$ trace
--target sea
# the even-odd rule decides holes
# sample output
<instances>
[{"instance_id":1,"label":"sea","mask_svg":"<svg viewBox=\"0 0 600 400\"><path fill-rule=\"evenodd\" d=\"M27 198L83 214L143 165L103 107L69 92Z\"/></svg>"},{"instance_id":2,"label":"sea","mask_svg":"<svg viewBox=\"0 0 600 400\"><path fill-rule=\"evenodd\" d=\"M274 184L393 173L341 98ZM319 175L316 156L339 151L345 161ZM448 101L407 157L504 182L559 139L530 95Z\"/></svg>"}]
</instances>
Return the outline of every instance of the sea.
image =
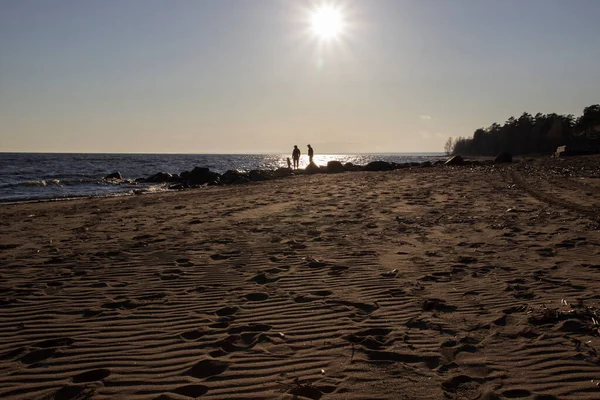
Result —
<instances>
[{"instance_id":1,"label":"sea","mask_svg":"<svg viewBox=\"0 0 600 400\"><path fill-rule=\"evenodd\" d=\"M80 197L99 196L116 196L167 191L169 184L152 184L135 182L135 178L146 178L159 172L178 173L191 170L195 167L208 167L212 171L223 173L228 170L248 171L253 169L272 170L287 166L287 154L118 154L33 153L0 153L0 203L35 201L63 200ZM351 162L356 165L364 165L377 160L399 163L433 161L444 158L443 153L389 153L387 154L339 154L315 155L314 160L318 165L326 165L328 161L337 160L343 163ZM124 179L124 183L116 183L103 180L105 176L118 171ZM308 163L308 157L303 156L299 167L304 168Z\"/></svg>"}]
</instances>

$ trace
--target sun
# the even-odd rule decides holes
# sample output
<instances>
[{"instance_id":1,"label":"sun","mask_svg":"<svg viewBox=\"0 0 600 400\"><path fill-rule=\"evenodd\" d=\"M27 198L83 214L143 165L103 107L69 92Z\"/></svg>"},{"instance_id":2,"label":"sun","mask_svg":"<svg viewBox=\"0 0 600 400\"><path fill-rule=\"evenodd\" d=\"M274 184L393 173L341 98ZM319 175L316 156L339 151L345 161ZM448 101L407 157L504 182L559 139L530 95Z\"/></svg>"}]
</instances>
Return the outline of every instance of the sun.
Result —
<instances>
[{"instance_id":1,"label":"sun","mask_svg":"<svg viewBox=\"0 0 600 400\"><path fill-rule=\"evenodd\" d=\"M323 5L313 10L311 17L311 25L312 31L319 39L326 40L330 40L338 38L341 34L343 30L343 16L341 10L331 5Z\"/></svg>"}]
</instances>

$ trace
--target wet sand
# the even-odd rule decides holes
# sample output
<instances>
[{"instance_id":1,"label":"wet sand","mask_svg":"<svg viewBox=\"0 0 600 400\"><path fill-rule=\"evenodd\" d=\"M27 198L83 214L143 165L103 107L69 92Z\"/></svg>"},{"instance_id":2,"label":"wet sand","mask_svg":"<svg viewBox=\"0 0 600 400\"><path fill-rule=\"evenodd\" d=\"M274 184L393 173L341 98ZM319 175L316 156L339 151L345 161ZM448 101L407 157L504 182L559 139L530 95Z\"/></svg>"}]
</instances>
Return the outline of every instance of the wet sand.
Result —
<instances>
[{"instance_id":1,"label":"wet sand","mask_svg":"<svg viewBox=\"0 0 600 400\"><path fill-rule=\"evenodd\" d=\"M0 206L0 397L19 399L183 399L187 398L432 399L600 399L600 157L517 162L510 166L442 167L292 177L273 181L140 196Z\"/></svg>"}]
</instances>

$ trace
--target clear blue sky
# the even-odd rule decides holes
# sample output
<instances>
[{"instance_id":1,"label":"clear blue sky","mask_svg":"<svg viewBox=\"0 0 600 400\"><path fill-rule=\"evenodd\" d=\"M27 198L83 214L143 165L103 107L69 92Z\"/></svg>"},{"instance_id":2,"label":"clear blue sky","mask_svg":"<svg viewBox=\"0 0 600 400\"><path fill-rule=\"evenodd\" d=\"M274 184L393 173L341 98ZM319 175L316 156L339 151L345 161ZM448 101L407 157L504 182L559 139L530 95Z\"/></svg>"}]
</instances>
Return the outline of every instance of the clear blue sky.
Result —
<instances>
[{"instance_id":1,"label":"clear blue sky","mask_svg":"<svg viewBox=\"0 0 600 400\"><path fill-rule=\"evenodd\" d=\"M329 1L342 9L345 26L338 40L322 43L310 33L310 12L321 1L277 0L1 0L0 5L0 151L247 153L289 152L293 145L311 143L317 152L396 152L441 151L448 136L468 136L477 128L520 115L524 111L580 114L585 106L600 102L600 0L379 0Z\"/></svg>"}]
</instances>

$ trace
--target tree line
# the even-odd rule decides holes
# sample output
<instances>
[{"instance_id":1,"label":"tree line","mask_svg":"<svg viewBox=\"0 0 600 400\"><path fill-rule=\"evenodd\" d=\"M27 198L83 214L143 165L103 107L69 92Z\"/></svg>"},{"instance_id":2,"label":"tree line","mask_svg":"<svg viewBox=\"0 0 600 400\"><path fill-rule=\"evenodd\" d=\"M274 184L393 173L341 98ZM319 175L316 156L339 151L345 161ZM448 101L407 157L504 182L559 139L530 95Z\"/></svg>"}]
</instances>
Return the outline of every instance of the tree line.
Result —
<instances>
[{"instance_id":1,"label":"tree line","mask_svg":"<svg viewBox=\"0 0 600 400\"><path fill-rule=\"evenodd\" d=\"M511 117L503 124L494 123L486 128L480 128L475 131L472 138L465 137L451 138L447 140L444 148L447 154L493 156L506 151L514 155L539 153L540 154L552 154L558 146L566 145L571 148L600 150L600 104L586 106L581 117L575 118L572 114L566 115L536 113L535 117L525 111L519 118Z\"/></svg>"}]
</instances>

